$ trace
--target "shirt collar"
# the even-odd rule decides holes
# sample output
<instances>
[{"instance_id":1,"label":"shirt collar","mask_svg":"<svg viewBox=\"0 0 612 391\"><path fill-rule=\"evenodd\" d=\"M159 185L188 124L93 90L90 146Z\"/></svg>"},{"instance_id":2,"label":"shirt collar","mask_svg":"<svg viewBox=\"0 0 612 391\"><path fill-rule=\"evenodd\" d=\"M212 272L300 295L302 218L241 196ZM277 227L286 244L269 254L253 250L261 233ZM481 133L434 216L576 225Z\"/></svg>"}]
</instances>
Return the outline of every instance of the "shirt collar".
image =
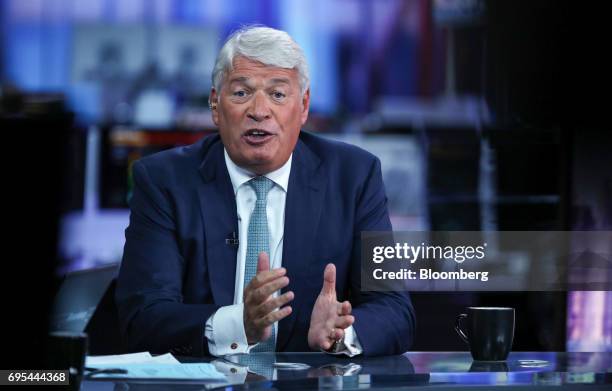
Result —
<instances>
[{"instance_id":1,"label":"shirt collar","mask_svg":"<svg viewBox=\"0 0 612 391\"><path fill-rule=\"evenodd\" d=\"M235 195L237 194L239 188L244 184L256 176L255 174L235 164L231 159L225 148L224 149L224 157ZM283 190L287 193L288 184L292 161L292 153L286 163L278 169L264 175L266 177L271 180Z\"/></svg>"}]
</instances>

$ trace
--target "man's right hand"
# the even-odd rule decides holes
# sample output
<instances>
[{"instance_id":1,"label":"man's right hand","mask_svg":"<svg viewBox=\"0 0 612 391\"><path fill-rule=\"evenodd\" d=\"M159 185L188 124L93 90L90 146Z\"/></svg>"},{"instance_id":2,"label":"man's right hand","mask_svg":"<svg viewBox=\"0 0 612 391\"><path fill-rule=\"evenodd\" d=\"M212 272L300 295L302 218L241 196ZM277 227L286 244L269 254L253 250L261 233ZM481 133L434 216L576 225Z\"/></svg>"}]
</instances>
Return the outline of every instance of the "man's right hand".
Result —
<instances>
[{"instance_id":1,"label":"man's right hand","mask_svg":"<svg viewBox=\"0 0 612 391\"><path fill-rule=\"evenodd\" d=\"M292 310L291 306L280 307L292 301L294 297L294 293L289 291L275 298L271 296L276 291L285 287L289 284L289 279L286 275L286 269L282 268L270 270L269 263L269 257L265 252L261 252L258 258L257 274L246 287L243 294L244 310L244 327L248 343L251 345L266 340L271 336L273 324L291 314Z\"/></svg>"}]
</instances>

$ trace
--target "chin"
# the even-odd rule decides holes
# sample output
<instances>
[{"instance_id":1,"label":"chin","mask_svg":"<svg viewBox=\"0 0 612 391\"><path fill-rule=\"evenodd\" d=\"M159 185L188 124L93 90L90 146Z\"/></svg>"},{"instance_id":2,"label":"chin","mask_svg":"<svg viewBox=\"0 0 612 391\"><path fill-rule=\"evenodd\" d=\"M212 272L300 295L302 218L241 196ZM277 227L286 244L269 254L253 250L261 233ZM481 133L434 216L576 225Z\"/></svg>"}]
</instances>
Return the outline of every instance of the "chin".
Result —
<instances>
[{"instance_id":1,"label":"chin","mask_svg":"<svg viewBox=\"0 0 612 391\"><path fill-rule=\"evenodd\" d=\"M235 161L238 165L249 170L253 170L257 168L269 166L271 163L271 159L267 157L250 153L248 154L243 154L239 160Z\"/></svg>"},{"instance_id":2,"label":"chin","mask_svg":"<svg viewBox=\"0 0 612 391\"><path fill-rule=\"evenodd\" d=\"M262 175L279 168L283 164L287 161L280 159L281 152L275 148L248 148L247 150L243 150L240 155L241 157L239 165L252 171L257 174Z\"/></svg>"},{"instance_id":3,"label":"chin","mask_svg":"<svg viewBox=\"0 0 612 391\"><path fill-rule=\"evenodd\" d=\"M268 150L269 149L263 150L259 150L255 149L257 150L252 150L245 154L246 160L248 160L250 164L259 165L267 165L272 164L277 156L277 152Z\"/></svg>"}]
</instances>

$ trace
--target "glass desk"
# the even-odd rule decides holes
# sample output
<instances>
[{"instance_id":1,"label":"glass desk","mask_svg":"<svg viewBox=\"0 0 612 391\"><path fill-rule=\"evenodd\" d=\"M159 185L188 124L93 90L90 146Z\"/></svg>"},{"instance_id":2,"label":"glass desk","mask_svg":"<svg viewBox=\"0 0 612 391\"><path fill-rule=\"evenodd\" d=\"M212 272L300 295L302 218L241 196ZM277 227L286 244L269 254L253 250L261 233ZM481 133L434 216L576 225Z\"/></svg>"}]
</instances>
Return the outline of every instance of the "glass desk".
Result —
<instances>
[{"instance_id":1,"label":"glass desk","mask_svg":"<svg viewBox=\"0 0 612 391\"><path fill-rule=\"evenodd\" d=\"M558 389L612 389L612 352L600 353L512 352L506 362L487 363L483 362L474 362L468 352L409 352L402 355L369 358L336 356L319 353L260 353L247 356L229 356L225 358L197 358L179 357L180 362L210 362L229 379L224 383L188 382L156 382L121 380L89 380L82 383L81 390L195 390L211 389L236 390L271 389L374 389L378 390L432 388L440 390L461 388L485 390L502 385L505 390L534 388L539 386Z\"/></svg>"}]
</instances>

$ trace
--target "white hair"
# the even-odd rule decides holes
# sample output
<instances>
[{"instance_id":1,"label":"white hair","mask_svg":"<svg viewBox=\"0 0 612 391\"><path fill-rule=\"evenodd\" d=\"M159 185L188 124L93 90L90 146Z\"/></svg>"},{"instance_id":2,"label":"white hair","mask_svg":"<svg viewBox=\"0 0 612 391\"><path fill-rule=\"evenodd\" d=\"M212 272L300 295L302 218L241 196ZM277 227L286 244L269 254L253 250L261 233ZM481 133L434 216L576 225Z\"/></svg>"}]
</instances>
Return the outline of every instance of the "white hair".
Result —
<instances>
[{"instance_id":1,"label":"white hair","mask_svg":"<svg viewBox=\"0 0 612 391\"><path fill-rule=\"evenodd\" d=\"M276 67L288 69L296 69L298 73L301 92L302 96L309 87L309 72L307 63L302 49L286 32L263 26L247 26L231 34L219 52L212 72L212 84L216 91L219 92L226 72L233 70L233 60L238 56L242 56L252 60L258 61L266 65Z\"/></svg>"}]
</instances>

